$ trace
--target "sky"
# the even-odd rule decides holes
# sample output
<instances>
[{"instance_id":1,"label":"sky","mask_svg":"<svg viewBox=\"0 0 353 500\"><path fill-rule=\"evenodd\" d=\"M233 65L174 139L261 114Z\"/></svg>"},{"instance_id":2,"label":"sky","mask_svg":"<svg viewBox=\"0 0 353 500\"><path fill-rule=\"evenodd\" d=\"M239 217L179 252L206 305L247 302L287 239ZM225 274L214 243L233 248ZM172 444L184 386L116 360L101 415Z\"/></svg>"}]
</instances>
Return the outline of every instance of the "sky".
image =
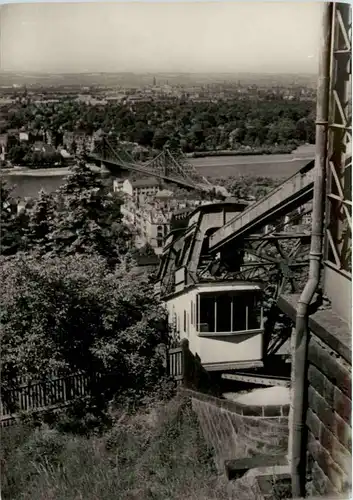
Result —
<instances>
[{"instance_id":1,"label":"sky","mask_svg":"<svg viewBox=\"0 0 353 500\"><path fill-rule=\"evenodd\" d=\"M232 2L137 3L67 3L11 4L0 6L0 66L1 70L39 72L162 72L221 73L225 72L278 73L313 73L317 72L322 2L260 2L247 0Z\"/></svg>"}]
</instances>

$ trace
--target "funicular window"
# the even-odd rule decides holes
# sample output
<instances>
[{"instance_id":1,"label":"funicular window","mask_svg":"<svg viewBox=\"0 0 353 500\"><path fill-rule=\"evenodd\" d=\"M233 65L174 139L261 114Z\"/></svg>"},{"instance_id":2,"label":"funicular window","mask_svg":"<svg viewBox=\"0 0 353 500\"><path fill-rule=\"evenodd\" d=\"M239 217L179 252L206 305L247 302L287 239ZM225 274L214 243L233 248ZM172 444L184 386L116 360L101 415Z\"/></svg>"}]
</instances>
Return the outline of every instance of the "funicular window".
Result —
<instances>
[{"instance_id":1,"label":"funicular window","mask_svg":"<svg viewBox=\"0 0 353 500\"><path fill-rule=\"evenodd\" d=\"M262 328L262 310L260 296L253 292L242 292L236 293L199 294L197 298L199 317L197 317L197 328L199 332L205 332L224 333L257 330Z\"/></svg>"},{"instance_id":2,"label":"funicular window","mask_svg":"<svg viewBox=\"0 0 353 500\"><path fill-rule=\"evenodd\" d=\"M242 331L247 330L247 301L245 295L240 294L233 296L233 309L232 313L233 325L233 331Z\"/></svg>"},{"instance_id":3,"label":"funicular window","mask_svg":"<svg viewBox=\"0 0 353 500\"><path fill-rule=\"evenodd\" d=\"M247 306L248 308L248 327L247 329L251 330L260 329L262 321L262 309L261 304L260 297L256 295L249 294L249 298Z\"/></svg>"},{"instance_id":4,"label":"funicular window","mask_svg":"<svg viewBox=\"0 0 353 500\"><path fill-rule=\"evenodd\" d=\"M231 318L232 312L232 299L233 299L231 295L219 295L216 299L216 309L217 313L216 322L216 332L231 332L232 330Z\"/></svg>"},{"instance_id":5,"label":"funicular window","mask_svg":"<svg viewBox=\"0 0 353 500\"><path fill-rule=\"evenodd\" d=\"M199 331L204 332L215 332L215 304L216 304L214 296L204 295L200 295L200 299L199 326Z\"/></svg>"}]
</instances>

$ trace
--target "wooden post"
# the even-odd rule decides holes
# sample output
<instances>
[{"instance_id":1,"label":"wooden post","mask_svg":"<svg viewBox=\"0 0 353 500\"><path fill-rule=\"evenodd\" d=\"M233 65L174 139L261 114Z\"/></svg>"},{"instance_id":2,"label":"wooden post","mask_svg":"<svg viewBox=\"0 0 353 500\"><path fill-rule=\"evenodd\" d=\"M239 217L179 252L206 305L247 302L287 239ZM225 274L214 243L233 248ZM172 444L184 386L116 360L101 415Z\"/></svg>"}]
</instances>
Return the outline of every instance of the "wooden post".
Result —
<instances>
[{"instance_id":1,"label":"wooden post","mask_svg":"<svg viewBox=\"0 0 353 500\"><path fill-rule=\"evenodd\" d=\"M189 342L185 337L184 339L182 339L180 343L182 350L182 383L184 386L188 386L190 382L191 368L190 357Z\"/></svg>"}]
</instances>

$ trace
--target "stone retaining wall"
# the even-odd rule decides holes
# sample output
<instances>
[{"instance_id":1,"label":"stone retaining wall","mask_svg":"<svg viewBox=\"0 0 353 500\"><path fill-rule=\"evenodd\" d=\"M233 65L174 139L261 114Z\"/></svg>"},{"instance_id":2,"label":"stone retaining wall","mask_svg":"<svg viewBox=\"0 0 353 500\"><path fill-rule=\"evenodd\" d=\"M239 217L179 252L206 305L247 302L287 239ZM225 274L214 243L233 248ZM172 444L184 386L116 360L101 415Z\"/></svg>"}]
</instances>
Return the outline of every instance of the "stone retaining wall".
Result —
<instances>
[{"instance_id":1,"label":"stone retaining wall","mask_svg":"<svg viewBox=\"0 0 353 500\"><path fill-rule=\"evenodd\" d=\"M351 446L351 414L352 410L351 391L351 369L347 362L339 355L330 349L328 345L312 334L309 344L308 359L308 407L306 419L308 435L307 444L307 493L314 496L341 493L351 489L351 469L352 465Z\"/></svg>"},{"instance_id":2,"label":"stone retaining wall","mask_svg":"<svg viewBox=\"0 0 353 500\"><path fill-rule=\"evenodd\" d=\"M264 406L245 405L233 401L221 399L186 389L180 391L191 398L193 408L197 416L206 441L215 451L216 464L219 471L224 471L224 461L233 459L250 457L260 455L277 455L282 457L287 455L288 441L288 421L289 405L281 406Z\"/></svg>"}]
</instances>

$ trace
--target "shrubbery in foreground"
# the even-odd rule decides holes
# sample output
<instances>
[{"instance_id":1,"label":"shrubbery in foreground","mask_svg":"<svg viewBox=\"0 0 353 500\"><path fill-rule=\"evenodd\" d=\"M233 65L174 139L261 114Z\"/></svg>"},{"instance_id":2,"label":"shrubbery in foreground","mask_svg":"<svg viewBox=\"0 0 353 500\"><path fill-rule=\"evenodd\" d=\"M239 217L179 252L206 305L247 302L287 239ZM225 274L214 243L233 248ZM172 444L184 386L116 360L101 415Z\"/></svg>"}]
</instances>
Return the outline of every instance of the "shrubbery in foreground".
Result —
<instances>
[{"instance_id":1,"label":"shrubbery in foreground","mask_svg":"<svg viewBox=\"0 0 353 500\"><path fill-rule=\"evenodd\" d=\"M99 500L221 500L226 498L221 481L216 475L211 455L204 441L195 417L187 401L176 398L163 406L159 405L149 412L140 412L133 416L117 415L115 423L111 429L100 437L95 436L85 437L66 434L45 427L34 430L19 426L2 430L2 500L24 499L29 500Z\"/></svg>"},{"instance_id":2,"label":"shrubbery in foreground","mask_svg":"<svg viewBox=\"0 0 353 500\"><path fill-rule=\"evenodd\" d=\"M98 382L93 381L89 391L95 396L95 405L105 405L117 395L121 398L125 395L129 400L140 400L155 392L157 387L166 378L162 345L167 347L170 340L165 311L153 294L153 287L147 275L138 275L121 265L112 270L101 257L89 255L58 257L17 256L0 261L2 280L2 292L0 301L2 361L1 374L2 396L15 377L27 375L33 379L48 380L55 369L70 373L79 371L87 375L100 374Z\"/></svg>"}]
</instances>

